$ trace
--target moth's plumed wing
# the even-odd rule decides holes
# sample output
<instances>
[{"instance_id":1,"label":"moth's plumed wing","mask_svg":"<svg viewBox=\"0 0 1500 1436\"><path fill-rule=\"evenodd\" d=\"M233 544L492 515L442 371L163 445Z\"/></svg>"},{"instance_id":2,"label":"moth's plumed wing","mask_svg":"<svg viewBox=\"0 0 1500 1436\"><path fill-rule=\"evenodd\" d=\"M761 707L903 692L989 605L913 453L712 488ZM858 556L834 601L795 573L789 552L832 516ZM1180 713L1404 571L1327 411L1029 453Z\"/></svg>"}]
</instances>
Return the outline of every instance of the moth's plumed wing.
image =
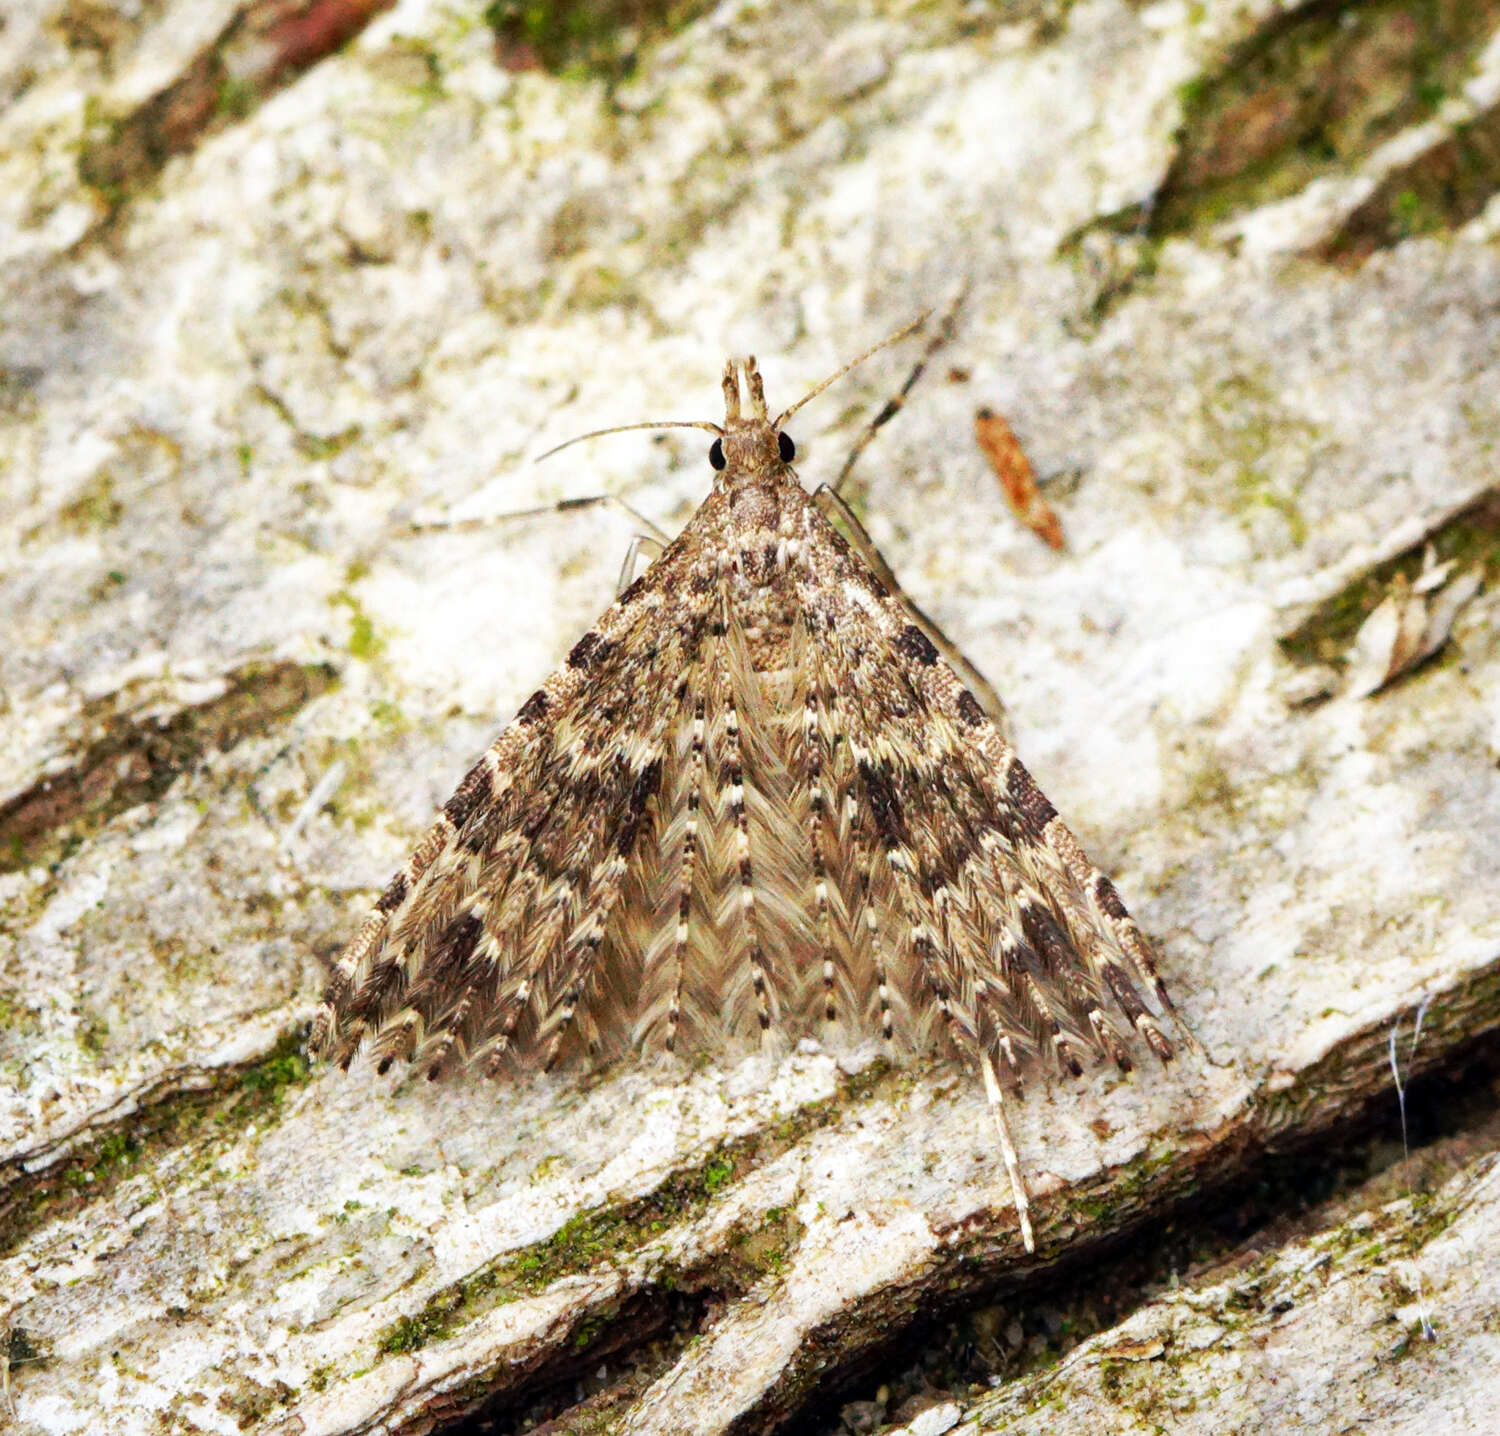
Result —
<instances>
[{"instance_id":1,"label":"moth's plumed wing","mask_svg":"<svg viewBox=\"0 0 1500 1436\"><path fill-rule=\"evenodd\" d=\"M807 684L824 751L847 749L841 799L860 814L852 827L858 841L874 849L886 969L900 975L899 987L936 1009L957 1046L1019 1067L1029 1055L1048 1055L1076 1073L1090 1050L1129 1067L1128 1049L1109 1012L1121 1013L1163 1060L1171 1058L1173 1047L1140 995L1139 983L1172 1010L1150 948L1109 881L1090 861L1005 740L908 613L809 502L794 568L813 671Z\"/></svg>"},{"instance_id":2,"label":"moth's plumed wing","mask_svg":"<svg viewBox=\"0 0 1500 1436\"><path fill-rule=\"evenodd\" d=\"M1109 1011L1121 1013L1163 1061L1174 1051L1137 984L1172 1009L1149 947L1119 899L912 614L826 520L788 466L794 447L768 414L759 373L750 359L724 371L725 421L709 453L720 478L682 534L581 640L469 774L338 963L314 1028L314 1048L347 1062L367 1039L381 1062L414 1055L435 1076L454 1058L550 1065L571 1050L610 1054L629 1045L718 1045L808 1033L859 1036L873 1028L907 1050L930 1047L935 1030L980 1065L1027 1249L1034 1248L1025 1189L1006 1122L999 1068L1014 1076L1037 1057L1078 1073L1091 1052L1130 1066L1126 1037Z\"/></svg>"},{"instance_id":3,"label":"moth's plumed wing","mask_svg":"<svg viewBox=\"0 0 1500 1436\"><path fill-rule=\"evenodd\" d=\"M555 1058L601 978L599 957L633 852L662 779L663 763L708 613L685 582L684 542L680 539L611 606L472 768L337 963L314 1027L313 1048L346 1064L366 1039L379 1059L415 1058L435 1075L453 1058L487 1054L497 1062L517 1047Z\"/></svg>"},{"instance_id":4,"label":"moth's plumed wing","mask_svg":"<svg viewBox=\"0 0 1500 1436\"><path fill-rule=\"evenodd\" d=\"M1173 1049L1137 989L1151 986L1168 1007L1147 943L1002 737L905 609L829 524L789 472L784 479L710 494L678 540L603 616L475 766L337 964L314 1045L343 1061L368 1039L378 1060L412 1056L435 1072L456 1058L544 1065L580 1048L611 1055L629 1046L710 1048L813 1033L856 1040L880 1032L908 1051L943 1042L1016 1071L1040 1054L1076 1072L1092 1052L1129 1066L1127 1041L1108 1013L1120 1012L1164 1059Z\"/></svg>"}]
</instances>

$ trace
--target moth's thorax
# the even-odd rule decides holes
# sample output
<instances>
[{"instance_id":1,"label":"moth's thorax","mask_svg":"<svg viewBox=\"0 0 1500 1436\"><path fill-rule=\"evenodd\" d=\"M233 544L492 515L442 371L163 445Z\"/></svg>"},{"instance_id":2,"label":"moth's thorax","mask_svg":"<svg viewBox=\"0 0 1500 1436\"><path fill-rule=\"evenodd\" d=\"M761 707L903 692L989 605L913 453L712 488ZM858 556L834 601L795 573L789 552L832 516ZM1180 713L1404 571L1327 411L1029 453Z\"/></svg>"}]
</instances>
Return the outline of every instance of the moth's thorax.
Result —
<instances>
[{"instance_id":1,"label":"moth's thorax","mask_svg":"<svg viewBox=\"0 0 1500 1436\"><path fill-rule=\"evenodd\" d=\"M799 624L798 588L791 575L799 564L810 501L792 467L779 458L756 474L735 473L729 466L720 477L721 527L719 533L719 562L722 586L743 634L751 664L761 675L784 668L791 658L787 640Z\"/></svg>"},{"instance_id":2,"label":"moth's thorax","mask_svg":"<svg viewBox=\"0 0 1500 1436\"><path fill-rule=\"evenodd\" d=\"M747 548L735 555L727 587L751 666L761 676L784 672L791 665L794 636L801 615L792 585L778 580L777 568L784 568L789 562L788 544L768 539L760 548Z\"/></svg>"}]
</instances>

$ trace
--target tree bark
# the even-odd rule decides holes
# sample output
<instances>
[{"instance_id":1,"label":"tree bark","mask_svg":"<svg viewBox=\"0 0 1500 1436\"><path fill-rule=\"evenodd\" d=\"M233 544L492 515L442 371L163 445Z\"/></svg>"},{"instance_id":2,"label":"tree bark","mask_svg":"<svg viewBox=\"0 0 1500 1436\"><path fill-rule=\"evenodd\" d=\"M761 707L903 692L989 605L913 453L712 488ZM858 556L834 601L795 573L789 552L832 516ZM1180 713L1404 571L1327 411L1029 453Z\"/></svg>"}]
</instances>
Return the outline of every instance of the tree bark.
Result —
<instances>
[{"instance_id":1,"label":"tree bark","mask_svg":"<svg viewBox=\"0 0 1500 1436\"><path fill-rule=\"evenodd\" d=\"M1377 1188L1309 1219L1289 1191L1251 1264L1193 1267L1051 1367L906 1403L876 1397L936 1321L1056 1295L1248 1190L1284 1154L1337 1146L1399 1104L1395 1082L1480 1060L1500 1019L1500 709L1496 166L1500 7L1360 8L1345 25L1323 5L1074 3L872 12L834 3L634 13L589 30L432 6L168 4L134 16L36 1L0 29L0 493L0 1317L7 1417L19 1432L427 1432L487 1415L508 1430L731 1433L839 1428L841 1400L916 1434L968 1419L977 1431L1475 1429L1495 1402L1496 1188L1491 1127L1479 1120L1432 1190ZM417 531L414 516L512 513L609 490L671 530L711 481L697 440L612 438L536 469L522 460L577 432L644 419L714 417L722 352L754 350L783 404L954 286L971 285L955 337L855 470L854 507L912 596L998 685L1020 753L1160 944L1165 972L1206 1052L1162 1069L1039 1084L1013 1114L1039 1245L1024 1253L977 1081L957 1068L799 1050L726 1068L653 1062L511 1086L315 1067L301 1045L328 960L477 752L604 606L630 529L607 510ZM797 417L803 479L826 479L908 362L890 353ZM972 437L976 410L1002 413L1034 466L1067 545L1056 553L1014 520ZM1359 697L1343 675L1389 641L1389 681Z\"/></svg>"}]
</instances>

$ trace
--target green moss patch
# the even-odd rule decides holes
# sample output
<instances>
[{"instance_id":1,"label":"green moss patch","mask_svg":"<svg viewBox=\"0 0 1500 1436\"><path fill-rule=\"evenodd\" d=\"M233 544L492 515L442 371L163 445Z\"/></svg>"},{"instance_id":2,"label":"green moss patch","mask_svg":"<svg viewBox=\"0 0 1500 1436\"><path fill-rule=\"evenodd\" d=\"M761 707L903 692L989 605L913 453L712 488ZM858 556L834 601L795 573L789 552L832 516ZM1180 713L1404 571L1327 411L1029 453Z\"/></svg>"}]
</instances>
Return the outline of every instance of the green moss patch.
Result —
<instances>
[{"instance_id":1,"label":"green moss patch","mask_svg":"<svg viewBox=\"0 0 1500 1436\"><path fill-rule=\"evenodd\" d=\"M484 20L494 34L496 60L510 70L538 69L581 78L597 75L610 79L623 78L634 69L641 46L678 30L709 8L707 0L563 0L559 3L537 3L533 0L492 0L483 11Z\"/></svg>"},{"instance_id":2,"label":"green moss patch","mask_svg":"<svg viewBox=\"0 0 1500 1436\"><path fill-rule=\"evenodd\" d=\"M1319 247L1317 256L1335 263L1356 264L1374 252L1412 236L1442 232L1463 224L1479 215L1500 187L1500 105L1496 105L1467 123L1456 127L1450 136L1392 171Z\"/></svg>"},{"instance_id":3,"label":"green moss patch","mask_svg":"<svg viewBox=\"0 0 1500 1436\"><path fill-rule=\"evenodd\" d=\"M1457 92L1500 21L1500 0L1382 0L1361 4L1324 0L1277 13L1215 71L1184 86L1177 152L1150 220L1153 234L1180 233L1213 224L1238 211L1288 197L1324 173L1350 169L1398 132L1431 116L1446 95ZM1493 148L1485 160L1482 135L1464 143L1466 180L1444 192L1438 183L1413 189L1435 224L1451 223L1500 183ZM1371 217L1359 225L1359 244L1373 244L1377 233L1397 234L1393 225L1382 230ZM1388 212L1396 196L1388 194L1377 206Z\"/></svg>"},{"instance_id":4,"label":"green moss patch","mask_svg":"<svg viewBox=\"0 0 1500 1436\"><path fill-rule=\"evenodd\" d=\"M152 1091L136 1096L137 1107L118 1124L73 1145L62 1160L30 1173L19 1160L0 1166L0 1253L12 1250L29 1232L104 1198L151 1160L207 1135L215 1151L245 1127L266 1122L282 1103L287 1092L308 1080L309 1067L301 1052L306 1035L300 1026L284 1033L267 1053L247 1064L194 1074L190 1087L181 1072L166 1074Z\"/></svg>"}]
</instances>

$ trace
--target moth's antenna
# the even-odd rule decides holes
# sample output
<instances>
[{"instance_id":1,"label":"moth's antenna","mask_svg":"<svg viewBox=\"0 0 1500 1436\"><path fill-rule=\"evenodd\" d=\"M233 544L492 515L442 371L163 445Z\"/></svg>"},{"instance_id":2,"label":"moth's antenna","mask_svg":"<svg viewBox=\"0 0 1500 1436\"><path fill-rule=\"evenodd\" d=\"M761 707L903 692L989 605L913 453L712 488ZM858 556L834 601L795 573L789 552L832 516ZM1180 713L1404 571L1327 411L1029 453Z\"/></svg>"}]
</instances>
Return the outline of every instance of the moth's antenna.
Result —
<instances>
[{"instance_id":1,"label":"moth's antenna","mask_svg":"<svg viewBox=\"0 0 1500 1436\"><path fill-rule=\"evenodd\" d=\"M773 428L779 430L787 419L803 406L853 369L880 350L903 339L922 326L932 313L928 310L845 364L833 374L820 383L777 417L773 423Z\"/></svg>"},{"instance_id":2,"label":"moth's antenna","mask_svg":"<svg viewBox=\"0 0 1500 1436\"><path fill-rule=\"evenodd\" d=\"M778 431L785 420L839 379L880 350L903 339L922 326L930 316L931 310L924 312L844 365L783 412L772 424ZM575 444L604 435L635 430L677 428L696 428L723 437L725 430L718 425L708 421L649 421L600 429L573 437L537 456L534 462L539 462ZM738 394L736 386L729 414L730 419L737 418ZM730 400L729 379L730 371L726 371L726 400ZM753 358L747 372L753 374Z\"/></svg>"},{"instance_id":3,"label":"moth's antenna","mask_svg":"<svg viewBox=\"0 0 1500 1436\"><path fill-rule=\"evenodd\" d=\"M539 462L572 445L600 436L633 430L687 427L704 430L722 436L724 431L716 424L708 421L648 421L601 429L573 437L539 455L533 462Z\"/></svg>"}]
</instances>

